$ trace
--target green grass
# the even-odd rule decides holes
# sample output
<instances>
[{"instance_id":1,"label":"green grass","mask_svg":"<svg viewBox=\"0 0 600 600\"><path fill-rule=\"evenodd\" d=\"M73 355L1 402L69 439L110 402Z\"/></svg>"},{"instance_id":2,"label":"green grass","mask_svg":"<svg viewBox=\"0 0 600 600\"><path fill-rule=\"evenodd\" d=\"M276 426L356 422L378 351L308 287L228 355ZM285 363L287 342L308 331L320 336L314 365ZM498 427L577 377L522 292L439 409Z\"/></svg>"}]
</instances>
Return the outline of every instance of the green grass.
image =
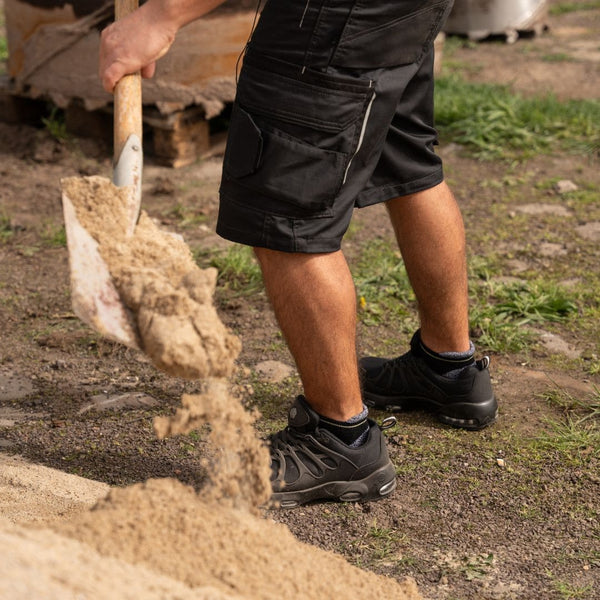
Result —
<instances>
[{"instance_id":1,"label":"green grass","mask_svg":"<svg viewBox=\"0 0 600 600\"><path fill-rule=\"evenodd\" d=\"M575 60L572 56L567 53L561 52L556 53L551 53L542 55L541 58L544 62L571 62Z\"/></svg>"},{"instance_id":2,"label":"green grass","mask_svg":"<svg viewBox=\"0 0 600 600\"><path fill-rule=\"evenodd\" d=\"M600 0L593 0L586 2L565 2L554 5L549 8L549 14L553 16L557 16L573 12L581 11L594 10L600 9Z\"/></svg>"},{"instance_id":3,"label":"green grass","mask_svg":"<svg viewBox=\"0 0 600 600\"><path fill-rule=\"evenodd\" d=\"M587 153L600 146L600 137L597 126L600 119L600 102L596 100L571 100L562 102L552 95L528 98L512 92L508 86L466 82L454 75L440 78L436 83L436 123L443 139L463 144L473 157L491 160L520 160L542 153L549 153L557 150Z\"/></svg>"},{"instance_id":4,"label":"green grass","mask_svg":"<svg viewBox=\"0 0 600 600\"><path fill-rule=\"evenodd\" d=\"M577 599L586 600L592 598L593 588L591 585L581 586L560 580L553 581L555 590L559 593L562 600L579 600Z\"/></svg>"},{"instance_id":5,"label":"green grass","mask_svg":"<svg viewBox=\"0 0 600 600\"><path fill-rule=\"evenodd\" d=\"M476 258L469 263L470 311L471 328L476 334L478 345L495 352L517 352L529 346L535 337L529 327L543 323L565 322L579 313L580 294L576 291L566 288L546 279L523 280L506 282L497 279L499 266L494 266L482 259ZM362 247L358 262L351 267L356 287L361 321L368 326L393 323L395 330L408 333L417 328L415 298L403 262L394 241L379 239L368 242Z\"/></svg>"},{"instance_id":6,"label":"green grass","mask_svg":"<svg viewBox=\"0 0 600 600\"><path fill-rule=\"evenodd\" d=\"M600 457L600 390L596 387L594 392L584 399L577 398L564 390L557 387L546 392L542 396L549 404L563 412L561 420L547 419L549 431L542 433L537 442L539 446L546 450L553 450L571 459L581 459L585 460L590 457Z\"/></svg>"},{"instance_id":7,"label":"green grass","mask_svg":"<svg viewBox=\"0 0 600 600\"><path fill-rule=\"evenodd\" d=\"M250 295L263 290L262 275L257 261L251 248L237 244L229 247L225 250L215 254L214 250L195 250L194 256L197 263L201 268L212 267L218 269L218 281L217 290L222 291L233 291L238 295Z\"/></svg>"},{"instance_id":8,"label":"green grass","mask_svg":"<svg viewBox=\"0 0 600 600\"><path fill-rule=\"evenodd\" d=\"M42 240L46 246L55 248L62 247L66 247L67 243L65 225L60 225L46 224L42 233Z\"/></svg>"},{"instance_id":9,"label":"green grass","mask_svg":"<svg viewBox=\"0 0 600 600\"><path fill-rule=\"evenodd\" d=\"M395 242L382 239L376 239L366 244L361 250L360 257L358 261L352 268L359 304L359 314L362 321L368 325L380 323L390 317L409 319L414 312L414 306L415 300L405 267ZM409 330L414 328L415 322L410 325Z\"/></svg>"},{"instance_id":10,"label":"green grass","mask_svg":"<svg viewBox=\"0 0 600 600\"><path fill-rule=\"evenodd\" d=\"M65 119L64 118L64 112L56 107L52 107L51 111L48 117L41 118L41 120L45 128L52 137L59 141L64 141L68 137Z\"/></svg>"},{"instance_id":11,"label":"green grass","mask_svg":"<svg viewBox=\"0 0 600 600\"><path fill-rule=\"evenodd\" d=\"M5 33L5 20L4 11L0 9L0 63L3 63L8 59L8 50L7 39ZM0 74L5 72L5 64L0 64Z\"/></svg>"},{"instance_id":12,"label":"green grass","mask_svg":"<svg viewBox=\"0 0 600 600\"><path fill-rule=\"evenodd\" d=\"M478 344L492 351L501 352L518 352L528 346L533 338L533 334L526 326L549 322L563 321L577 312L578 308L576 301L569 291L551 282L540 280L505 283L487 279L482 280L470 276L471 302L470 320L472 329L478 333Z\"/></svg>"}]
</instances>

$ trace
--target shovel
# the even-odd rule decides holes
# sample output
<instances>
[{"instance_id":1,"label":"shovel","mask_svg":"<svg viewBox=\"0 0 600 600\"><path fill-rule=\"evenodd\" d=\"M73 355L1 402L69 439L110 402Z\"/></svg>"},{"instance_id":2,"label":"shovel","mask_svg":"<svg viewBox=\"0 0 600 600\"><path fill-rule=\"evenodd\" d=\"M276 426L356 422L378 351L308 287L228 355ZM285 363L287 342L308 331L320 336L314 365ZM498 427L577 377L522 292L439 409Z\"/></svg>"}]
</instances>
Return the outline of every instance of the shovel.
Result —
<instances>
[{"instance_id":1,"label":"shovel","mask_svg":"<svg viewBox=\"0 0 600 600\"><path fill-rule=\"evenodd\" d=\"M136 349L140 348L139 334L132 313L123 303L111 277L109 270L99 251L97 242L78 220L73 201L63 187L62 201L69 256L72 304L74 312L79 318L105 337ZM127 235L133 235L140 213L143 153L141 140L142 132L141 75L137 73L122 78L116 85L114 103L114 145L113 184L127 190L126 212L127 216ZM136 9L140 0L115 0L115 19L120 19Z\"/></svg>"}]
</instances>

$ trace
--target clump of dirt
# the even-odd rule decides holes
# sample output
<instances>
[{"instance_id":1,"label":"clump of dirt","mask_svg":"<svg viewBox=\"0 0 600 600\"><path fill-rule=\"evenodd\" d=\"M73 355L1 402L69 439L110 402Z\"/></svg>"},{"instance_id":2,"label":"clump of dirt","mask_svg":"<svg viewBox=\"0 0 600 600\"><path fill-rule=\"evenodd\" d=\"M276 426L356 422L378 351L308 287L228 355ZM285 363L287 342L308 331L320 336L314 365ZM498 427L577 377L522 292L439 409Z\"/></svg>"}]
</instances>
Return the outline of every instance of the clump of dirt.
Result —
<instances>
[{"instance_id":1,"label":"clump of dirt","mask_svg":"<svg viewBox=\"0 0 600 600\"><path fill-rule=\"evenodd\" d=\"M181 238L159 229L143 210L132 235L128 231L130 220L127 213L128 189L115 187L106 177L87 177L62 179L62 187L75 209L79 222L98 243L98 251L105 262L122 301L132 313L138 330L141 347L157 367L173 375L192 379L229 376L242 346L240 340L229 332L221 321L212 303L217 274L215 269L200 269L195 263L188 247Z\"/></svg>"},{"instance_id":2,"label":"clump of dirt","mask_svg":"<svg viewBox=\"0 0 600 600\"><path fill-rule=\"evenodd\" d=\"M259 507L269 500L271 493L269 455L267 448L257 437L253 424L258 417L258 413L245 410L238 399L231 397L224 380L212 380L207 383L205 394L183 395L182 405L172 417L157 417L154 422L155 430L160 440L169 435L184 434L199 428L206 424L210 424L209 440L214 451L213 463L209 469L211 485L203 491L203 495L210 500L238 508L244 507L256 513Z\"/></svg>"},{"instance_id":3,"label":"clump of dirt","mask_svg":"<svg viewBox=\"0 0 600 600\"><path fill-rule=\"evenodd\" d=\"M113 488L105 500L100 501L93 510L79 515L67 522L52 525L59 534L84 542L104 556L115 557L129 564L140 565L177 580L192 588L210 586L237 598L319 600L336 597L388 597L400 600L414 600L420 598L415 583L410 579L399 583L352 566L341 557L297 541L285 526L198 496L193 489L171 479L159 479L121 489Z\"/></svg>"}]
</instances>

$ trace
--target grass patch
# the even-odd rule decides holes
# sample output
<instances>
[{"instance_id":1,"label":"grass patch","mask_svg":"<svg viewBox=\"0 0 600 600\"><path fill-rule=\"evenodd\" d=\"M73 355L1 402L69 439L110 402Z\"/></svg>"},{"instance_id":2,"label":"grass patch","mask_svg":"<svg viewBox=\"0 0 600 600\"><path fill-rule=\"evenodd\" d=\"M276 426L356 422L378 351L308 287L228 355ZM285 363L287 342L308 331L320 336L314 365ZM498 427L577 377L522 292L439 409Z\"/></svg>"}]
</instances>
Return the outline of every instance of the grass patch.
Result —
<instances>
[{"instance_id":1,"label":"grass patch","mask_svg":"<svg viewBox=\"0 0 600 600\"><path fill-rule=\"evenodd\" d=\"M542 55L541 58L544 62L549 62L553 63L558 62L570 62L575 61L573 57L567 53L561 52L557 53L551 53Z\"/></svg>"},{"instance_id":2,"label":"grass patch","mask_svg":"<svg viewBox=\"0 0 600 600\"><path fill-rule=\"evenodd\" d=\"M373 558L377 561L386 561L395 558L398 553L398 548L401 543L407 541L407 536L394 528L378 526L376 518L370 527L368 532L369 546L373 554Z\"/></svg>"},{"instance_id":3,"label":"grass patch","mask_svg":"<svg viewBox=\"0 0 600 600\"><path fill-rule=\"evenodd\" d=\"M181 203L178 203L167 212L168 217L177 220L180 227L184 228L201 224L207 222L207 215L201 212L194 211Z\"/></svg>"},{"instance_id":4,"label":"grass patch","mask_svg":"<svg viewBox=\"0 0 600 600\"><path fill-rule=\"evenodd\" d=\"M552 95L540 97L525 98L511 91L507 86L465 82L456 76L441 77L436 83L436 123L442 137L464 145L474 157L489 160L520 160L542 153L549 153L556 150L586 152L600 145L597 124L600 120L600 102L595 100L571 100L562 102Z\"/></svg>"},{"instance_id":5,"label":"grass patch","mask_svg":"<svg viewBox=\"0 0 600 600\"><path fill-rule=\"evenodd\" d=\"M57 225L47 224L42 233L42 240L45 245L53 248L66 247L67 243L65 225L55 226Z\"/></svg>"},{"instance_id":6,"label":"grass patch","mask_svg":"<svg viewBox=\"0 0 600 600\"><path fill-rule=\"evenodd\" d=\"M370 325L378 324L391 316L403 319L414 320L407 324L407 330L412 331L417 327L414 319L414 308L415 298L400 254L394 242L382 239L378 239L369 242L362 248L358 262L352 268L359 304L359 315L363 323Z\"/></svg>"},{"instance_id":7,"label":"grass patch","mask_svg":"<svg viewBox=\"0 0 600 600\"><path fill-rule=\"evenodd\" d=\"M600 457L600 390L596 388L588 398L583 400L575 397L566 391L557 387L545 393L543 397L550 405L559 409L564 414L561 420L548 419L549 431L542 434L536 442L545 450L553 450L571 459L586 459L590 457Z\"/></svg>"},{"instance_id":8,"label":"grass patch","mask_svg":"<svg viewBox=\"0 0 600 600\"><path fill-rule=\"evenodd\" d=\"M554 588L559 593L562 600L575 600L579 599L583 600L591 598L590 594L592 593L593 589L591 585L581 586L560 580L554 581Z\"/></svg>"},{"instance_id":9,"label":"grass patch","mask_svg":"<svg viewBox=\"0 0 600 600\"><path fill-rule=\"evenodd\" d=\"M554 5L549 8L549 14L553 16L558 16L574 12L600 9L600 0L592 0L587 2L565 2Z\"/></svg>"},{"instance_id":10,"label":"grass patch","mask_svg":"<svg viewBox=\"0 0 600 600\"><path fill-rule=\"evenodd\" d=\"M236 244L215 255L214 250L196 250L193 255L197 263L201 268L213 267L218 270L218 290L234 291L238 295L250 295L263 290L262 275L257 261L251 248L246 246Z\"/></svg>"},{"instance_id":11,"label":"grass patch","mask_svg":"<svg viewBox=\"0 0 600 600\"><path fill-rule=\"evenodd\" d=\"M493 279L485 264L473 261L469 268L470 297L471 303L470 316L471 328L476 334L478 344L496 352L517 352L523 350L531 341L534 334L525 326L548 322L556 322L563 321L578 311L578 306L572 292L554 283L543 280L504 282Z\"/></svg>"}]
</instances>

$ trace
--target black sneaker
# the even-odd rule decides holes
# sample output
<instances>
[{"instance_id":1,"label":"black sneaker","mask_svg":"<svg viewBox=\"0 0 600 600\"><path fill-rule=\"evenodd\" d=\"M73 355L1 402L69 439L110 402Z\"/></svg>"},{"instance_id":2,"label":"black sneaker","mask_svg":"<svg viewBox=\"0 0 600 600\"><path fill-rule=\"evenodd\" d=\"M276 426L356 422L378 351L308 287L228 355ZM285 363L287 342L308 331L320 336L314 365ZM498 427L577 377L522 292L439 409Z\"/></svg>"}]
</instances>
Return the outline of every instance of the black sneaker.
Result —
<instances>
[{"instance_id":1,"label":"black sneaker","mask_svg":"<svg viewBox=\"0 0 600 600\"><path fill-rule=\"evenodd\" d=\"M360 362L364 401L367 406L386 411L423 410L431 412L442 422L451 426L473 430L479 430L495 422L497 418L497 402L493 394L488 367L490 362L488 357L478 360L472 365L464 368L456 377L452 378L441 375L432 370L421 357L412 350L395 359L385 359L373 357L363 357Z\"/></svg>"},{"instance_id":2,"label":"black sneaker","mask_svg":"<svg viewBox=\"0 0 600 600\"><path fill-rule=\"evenodd\" d=\"M291 508L314 500L357 501L379 500L389 495L396 487L395 469L389 458L382 431L395 423L395 419L386 419L381 428L372 420L368 420L370 426L366 441L358 447L352 447L343 443L330 432L319 427L319 416L308 404L303 396L298 396L289 412L288 427L270 437L272 500L282 508Z\"/></svg>"}]
</instances>

